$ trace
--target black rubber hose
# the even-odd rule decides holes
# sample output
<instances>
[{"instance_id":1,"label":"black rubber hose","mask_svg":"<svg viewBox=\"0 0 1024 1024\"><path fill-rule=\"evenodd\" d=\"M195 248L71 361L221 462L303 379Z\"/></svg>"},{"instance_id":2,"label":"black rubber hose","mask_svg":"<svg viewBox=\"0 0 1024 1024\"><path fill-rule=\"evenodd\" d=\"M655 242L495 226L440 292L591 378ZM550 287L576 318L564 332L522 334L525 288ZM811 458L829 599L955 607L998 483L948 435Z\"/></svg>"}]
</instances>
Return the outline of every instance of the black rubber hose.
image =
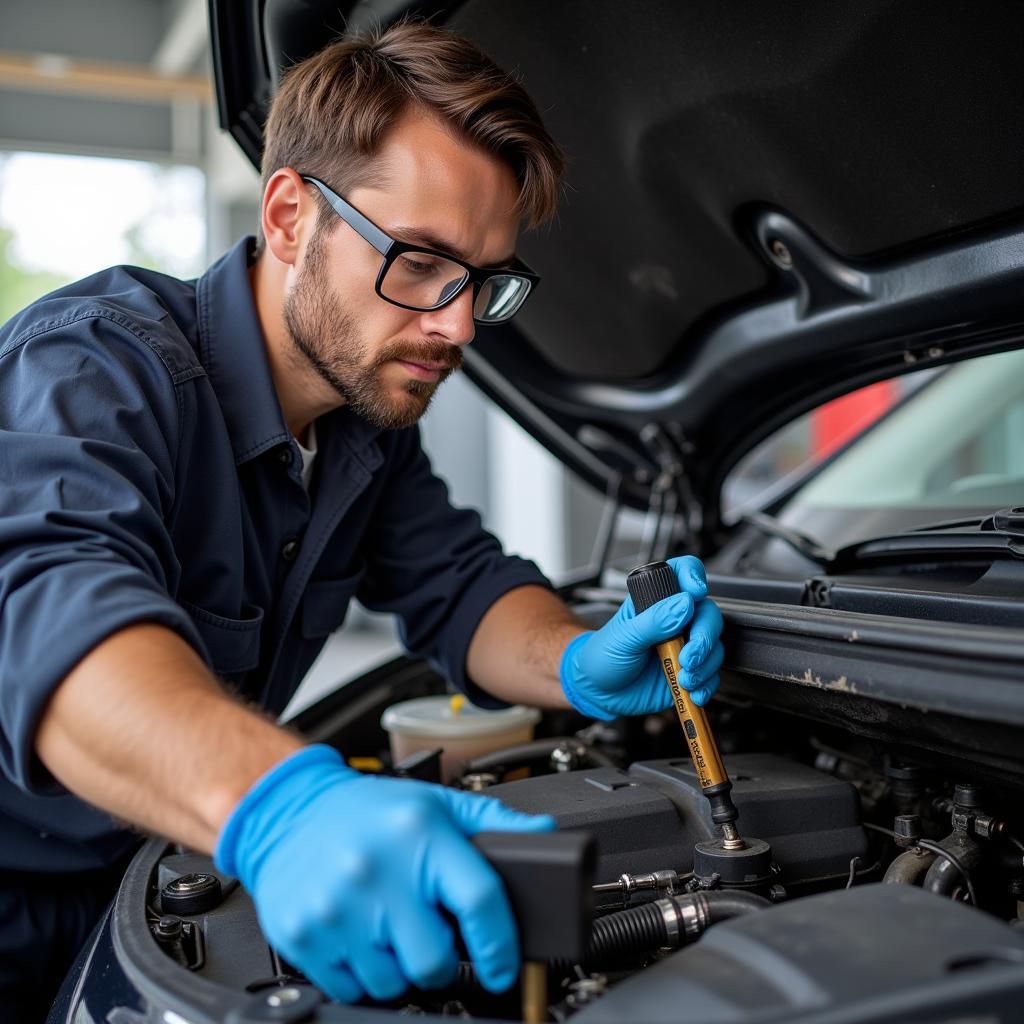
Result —
<instances>
[{"instance_id":1,"label":"black rubber hose","mask_svg":"<svg viewBox=\"0 0 1024 1024\"><path fill-rule=\"evenodd\" d=\"M605 916L594 921L586 959L587 964L605 965L664 946L673 945L669 940L669 933L659 900ZM687 936L682 921L682 908L688 904L698 906L702 930L714 923L769 907L770 901L753 893L738 891L707 891L677 898L669 897L679 920L677 945L682 945L700 936Z\"/></svg>"},{"instance_id":2,"label":"black rubber hose","mask_svg":"<svg viewBox=\"0 0 1024 1024\"><path fill-rule=\"evenodd\" d=\"M594 921L586 958L586 964L607 964L669 944L665 920L660 908L652 904L644 904L639 906L605 916Z\"/></svg>"},{"instance_id":3,"label":"black rubber hose","mask_svg":"<svg viewBox=\"0 0 1024 1024\"><path fill-rule=\"evenodd\" d=\"M695 898L703 897L708 901L709 925L715 923L755 911L764 909L772 905L770 900L751 892L735 890L731 891L710 891L700 894L695 894Z\"/></svg>"},{"instance_id":4,"label":"black rubber hose","mask_svg":"<svg viewBox=\"0 0 1024 1024\"><path fill-rule=\"evenodd\" d=\"M569 737L555 737L534 740L510 746L478 756L466 762L463 767L463 773L473 773L491 771L497 768L511 769L530 762L546 761L555 749L566 742L581 749L583 761L601 767L620 768L617 764L607 755L591 746Z\"/></svg>"},{"instance_id":5,"label":"black rubber hose","mask_svg":"<svg viewBox=\"0 0 1024 1024\"><path fill-rule=\"evenodd\" d=\"M463 767L463 773L472 773L489 771L501 767L515 767L525 762L546 760L561 743L565 742L565 738L544 738L513 745L478 756L466 762Z\"/></svg>"}]
</instances>

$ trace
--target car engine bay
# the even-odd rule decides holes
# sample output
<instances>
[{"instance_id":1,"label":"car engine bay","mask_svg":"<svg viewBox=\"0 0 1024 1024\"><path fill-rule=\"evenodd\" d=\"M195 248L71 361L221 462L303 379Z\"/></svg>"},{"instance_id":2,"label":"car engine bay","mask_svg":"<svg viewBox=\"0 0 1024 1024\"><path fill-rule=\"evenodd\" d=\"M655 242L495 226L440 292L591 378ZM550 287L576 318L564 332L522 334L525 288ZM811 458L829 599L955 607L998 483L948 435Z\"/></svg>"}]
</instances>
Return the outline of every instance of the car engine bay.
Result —
<instances>
[{"instance_id":1,"label":"car engine bay","mask_svg":"<svg viewBox=\"0 0 1024 1024\"><path fill-rule=\"evenodd\" d=\"M562 832L589 832L596 848L590 907L592 924L585 957L547 962L545 1019L559 1021L905 1021L1007 1013L1024 995L1024 834L1019 785L970 768L969 752L957 762L902 757L899 746L748 703L715 699L710 708L746 843L743 851L724 851L673 711L640 719L590 723L572 713L546 712L535 739L478 756L463 764L455 786L496 797L524 812L553 814ZM236 1020L358 1020L361 1009L330 1004L265 944L250 900L234 879L219 876L209 859L154 840L145 846L126 876L112 921L116 943L175 975L241 999ZM443 690L443 681L424 665L397 659L295 720L310 738L335 744L350 757L377 758L384 773L439 779L437 752L390 766L378 720L389 702ZM454 985L439 991L409 991L394 1003L365 1005L406 1014L494 1020L523 1020L520 990L496 996L484 991L467 961Z\"/></svg>"}]
</instances>

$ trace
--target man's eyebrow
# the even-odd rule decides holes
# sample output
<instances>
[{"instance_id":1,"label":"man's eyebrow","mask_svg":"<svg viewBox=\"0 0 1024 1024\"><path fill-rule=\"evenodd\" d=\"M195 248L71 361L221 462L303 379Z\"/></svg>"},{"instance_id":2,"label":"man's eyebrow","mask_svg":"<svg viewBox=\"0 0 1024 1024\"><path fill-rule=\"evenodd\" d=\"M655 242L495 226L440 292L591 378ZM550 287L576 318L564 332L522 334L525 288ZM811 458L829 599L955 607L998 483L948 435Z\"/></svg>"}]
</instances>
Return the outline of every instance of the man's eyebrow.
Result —
<instances>
[{"instance_id":1,"label":"man's eyebrow","mask_svg":"<svg viewBox=\"0 0 1024 1024\"><path fill-rule=\"evenodd\" d=\"M450 242L440 238L427 231L414 227L398 226L391 231L396 240L422 246L449 254L468 263L472 262L464 251ZM480 269L502 269L507 268L515 261L515 254L511 253L508 257L491 263L480 265Z\"/></svg>"}]
</instances>

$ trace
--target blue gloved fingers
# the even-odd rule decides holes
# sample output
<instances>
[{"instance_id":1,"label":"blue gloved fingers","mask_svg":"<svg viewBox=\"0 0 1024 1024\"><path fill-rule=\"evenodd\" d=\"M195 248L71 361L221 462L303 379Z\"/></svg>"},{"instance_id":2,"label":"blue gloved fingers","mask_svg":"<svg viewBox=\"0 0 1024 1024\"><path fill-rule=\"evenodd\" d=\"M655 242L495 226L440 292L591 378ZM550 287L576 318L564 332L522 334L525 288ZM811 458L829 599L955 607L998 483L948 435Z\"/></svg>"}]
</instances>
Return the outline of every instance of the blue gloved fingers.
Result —
<instances>
[{"instance_id":1,"label":"blue gloved fingers","mask_svg":"<svg viewBox=\"0 0 1024 1024\"><path fill-rule=\"evenodd\" d=\"M457 974L459 961L451 928L434 907L421 902L413 903L406 901L392 910L390 925L392 946L403 973L417 987L425 989L442 987L454 981Z\"/></svg>"},{"instance_id":2,"label":"blue gloved fingers","mask_svg":"<svg viewBox=\"0 0 1024 1024\"><path fill-rule=\"evenodd\" d=\"M692 618L694 611L694 602L691 596L684 593L665 598L631 619L622 621L619 627L619 638L625 649L621 652L628 656L641 654L657 644L678 636Z\"/></svg>"},{"instance_id":3,"label":"blue gloved fingers","mask_svg":"<svg viewBox=\"0 0 1024 1024\"><path fill-rule=\"evenodd\" d=\"M453 830L437 837L432 849L431 866L435 879L435 887L441 903L457 917L462 938L482 984L491 992L502 992L509 988L517 977L519 961L517 932L506 892L499 876L482 855L462 836Z\"/></svg>"},{"instance_id":4,"label":"blue gloved fingers","mask_svg":"<svg viewBox=\"0 0 1024 1024\"><path fill-rule=\"evenodd\" d=\"M511 809L496 799L436 786L435 793L443 801L459 829L467 836L483 831L543 832L553 830L558 826L551 815L531 815Z\"/></svg>"},{"instance_id":5,"label":"blue gloved fingers","mask_svg":"<svg viewBox=\"0 0 1024 1024\"><path fill-rule=\"evenodd\" d=\"M358 982L372 998L380 1000L391 1000L404 992L408 986L408 981L399 966L394 954L373 944L368 935L360 937L359 945L353 944L347 966Z\"/></svg>"},{"instance_id":6,"label":"blue gloved fingers","mask_svg":"<svg viewBox=\"0 0 1024 1024\"><path fill-rule=\"evenodd\" d=\"M717 674L724 661L724 648L720 642L716 641L708 657L692 671L681 673L679 679L680 685L684 688L691 691L703 685L711 677Z\"/></svg>"},{"instance_id":7,"label":"blue gloved fingers","mask_svg":"<svg viewBox=\"0 0 1024 1024\"><path fill-rule=\"evenodd\" d=\"M694 556L687 555L669 559L668 563L674 571L681 590L697 600L705 597L708 591L705 568L702 562Z\"/></svg>"},{"instance_id":8,"label":"blue gloved fingers","mask_svg":"<svg viewBox=\"0 0 1024 1024\"><path fill-rule=\"evenodd\" d=\"M709 702L719 687L719 675L715 674L700 687L691 692L690 697L696 705L702 707Z\"/></svg>"},{"instance_id":9,"label":"blue gloved fingers","mask_svg":"<svg viewBox=\"0 0 1024 1024\"><path fill-rule=\"evenodd\" d=\"M304 912L303 906L292 900L282 906L279 902L267 915L267 906L260 909L259 918L262 928L270 943L286 959L297 966L322 991L331 998L346 1003L358 1002L365 994L365 990L345 964L347 945L342 929L335 923L330 906L325 900L313 913Z\"/></svg>"},{"instance_id":10,"label":"blue gloved fingers","mask_svg":"<svg viewBox=\"0 0 1024 1024\"><path fill-rule=\"evenodd\" d=\"M364 997L365 991L348 968L340 964L335 965L318 960L311 962L300 954L296 954L285 949L279 949L287 960L299 967L308 979L329 998L343 1003L355 1003Z\"/></svg>"},{"instance_id":11,"label":"blue gloved fingers","mask_svg":"<svg viewBox=\"0 0 1024 1024\"><path fill-rule=\"evenodd\" d=\"M721 613L714 601L706 599L698 603L689 632L688 640L680 652L680 663L685 671L692 671L706 660L719 640L723 626Z\"/></svg>"}]
</instances>

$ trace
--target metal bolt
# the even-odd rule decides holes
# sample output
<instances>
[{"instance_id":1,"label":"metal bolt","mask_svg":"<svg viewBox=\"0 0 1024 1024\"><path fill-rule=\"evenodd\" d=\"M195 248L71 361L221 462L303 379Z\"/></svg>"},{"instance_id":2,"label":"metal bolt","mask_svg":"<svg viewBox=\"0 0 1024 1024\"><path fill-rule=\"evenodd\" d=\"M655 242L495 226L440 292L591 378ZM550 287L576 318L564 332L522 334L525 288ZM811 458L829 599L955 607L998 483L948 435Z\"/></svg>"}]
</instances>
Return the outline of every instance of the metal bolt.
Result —
<instances>
[{"instance_id":1,"label":"metal bolt","mask_svg":"<svg viewBox=\"0 0 1024 1024\"><path fill-rule=\"evenodd\" d=\"M740 836L735 826L732 822L727 822L722 825L722 830L723 836L722 845L724 849L736 851L745 849L746 845L744 841Z\"/></svg>"},{"instance_id":2,"label":"metal bolt","mask_svg":"<svg viewBox=\"0 0 1024 1024\"><path fill-rule=\"evenodd\" d=\"M479 772L477 773L470 773L462 777L462 782L463 788L472 792L479 792L497 783L497 776L492 773L486 772Z\"/></svg>"},{"instance_id":3,"label":"metal bolt","mask_svg":"<svg viewBox=\"0 0 1024 1024\"><path fill-rule=\"evenodd\" d=\"M774 259L780 266L787 267L791 267L793 262L791 253L787 246L780 239L775 239L770 244L770 251Z\"/></svg>"},{"instance_id":4,"label":"metal bolt","mask_svg":"<svg viewBox=\"0 0 1024 1024\"><path fill-rule=\"evenodd\" d=\"M906 849L916 844L917 840L921 838L922 830L920 816L911 814L896 815L894 822L894 840L897 846Z\"/></svg>"},{"instance_id":5,"label":"metal bolt","mask_svg":"<svg viewBox=\"0 0 1024 1024\"><path fill-rule=\"evenodd\" d=\"M169 883L168 888L176 892L188 893L203 889L212 884L215 879L208 874L196 873L180 876Z\"/></svg>"},{"instance_id":6,"label":"metal bolt","mask_svg":"<svg viewBox=\"0 0 1024 1024\"><path fill-rule=\"evenodd\" d=\"M182 936L183 925L181 920L172 916L163 916L158 920L155 931L155 936L159 942L166 943L170 943L178 940Z\"/></svg>"},{"instance_id":7,"label":"metal bolt","mask_svg":"<svg viewBox=\"0 0 1024 1024\"><path fill-rule=\"evenodd\" d=\"M942 357L944 354L944 349L939 346L930 346L927 351L928 358L936 359Z\"/></svg>"},{"instance_id":8,"label":"metal bolt","mask_svg":"<svg viewBox=\"0 0 1024 1024\"><path fill-rule=\"evenodd\" d=\"M992 838L1001 834L1005 829L1005 823L986 815L980 815L975 818L973 823L975 834L983 838Z\"/></svg>"},{"instance_id":9,"label":"metal bolt","mask_svg":"<svg viewBox=\"0 0 1024 1024\"><path fill-rule=\"evenodd\" d=\"M298 1001L301 997L301 991L294 987L284 987L268 995L267 1000L267 1004L272 1007L278 1008L290 1005Z\"/></svg>"},{"instance_id":10,"label":"metal bolt","mask_svg":"<svg viewBox=\"0 0 1024 1024\"><path fill-rule=\"evenodd\" d=\"M954 810L951 817L951 824L954 831L961 833L966 833L971 830L973 815L967 811L963 810Z\"/></svg>"},{"instance_id":11,"label":"metal bolt","mask_svg":"<svg viewBox=\"0 0 1024 1024\"><path fill-rule=\"evenodd\" d=\"M602 975L591 975L593 976L573 982L569 985L569 993L566 1001L573 1007L579 1007L589 1003L603 994L607 986L607 978Z\"/></svg>"},{"instance_id":12,"label":"metal bolt","mask_svg":"<svg viewBox=\"0 0 1024 1024\"><path fill-rule=\"evenodd\" d=\"M579 760L577 750L571 745L567 743L562 743L552 750L550 757L550 763L556 772L565 772L573 770L578 766Z\"/></svg>"}]
</instances>

